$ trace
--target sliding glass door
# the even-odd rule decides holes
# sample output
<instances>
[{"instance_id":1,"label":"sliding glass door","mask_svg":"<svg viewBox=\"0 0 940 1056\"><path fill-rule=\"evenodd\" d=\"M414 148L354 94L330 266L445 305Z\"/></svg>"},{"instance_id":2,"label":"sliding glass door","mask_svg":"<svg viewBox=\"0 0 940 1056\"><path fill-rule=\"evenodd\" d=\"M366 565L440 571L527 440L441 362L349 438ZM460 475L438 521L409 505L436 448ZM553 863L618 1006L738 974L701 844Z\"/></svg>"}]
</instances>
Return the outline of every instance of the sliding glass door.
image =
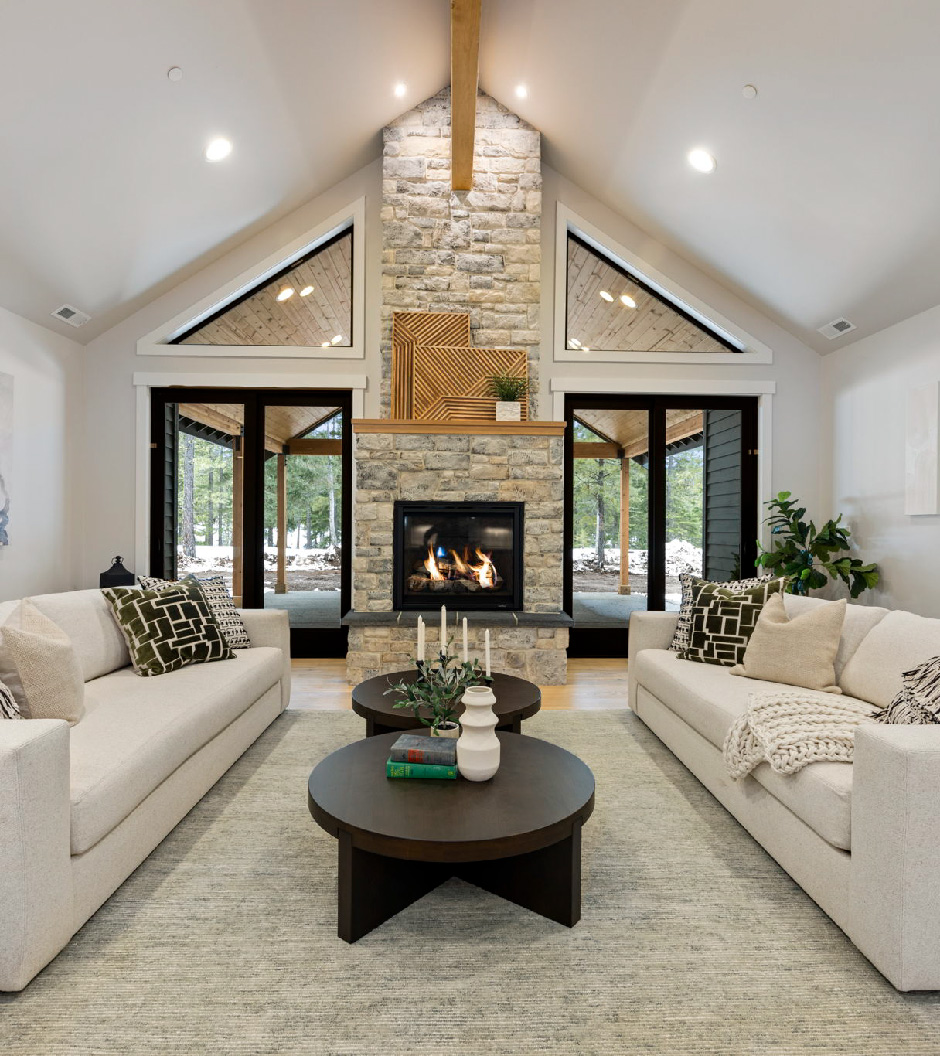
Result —
<instances>
[{"instance_id":1,"label":"sliding glass door","mask_svg":"<svg viewBox=\"0 0 940 1056\"><path fill-rule=\"evenodd\" d=\"M681 601L680 573L688 572L721 582L753 573L758 523L756 426L758 405L755 398L573 395L566 396L566 521L565 608L574 619L575 631L591 631L595 642L601 643L606 635L622 649L631 612L644 609L677 609Z\"/></svg>"},{"instance_id":2,"label":"sliding glass door","mask_svg":"<svg viewBox=\"0 0 940 1056\"><path fill-rule=\"evenodd\" d=\"M333 390L238 390L171 388L152 391L151 573L172 579L190 572L223 577L239 605L287 610L295 656L345 655L345 633L340 620L350 604L349 512L351 465L351 393Z\"/></svg>"}]
</instances>

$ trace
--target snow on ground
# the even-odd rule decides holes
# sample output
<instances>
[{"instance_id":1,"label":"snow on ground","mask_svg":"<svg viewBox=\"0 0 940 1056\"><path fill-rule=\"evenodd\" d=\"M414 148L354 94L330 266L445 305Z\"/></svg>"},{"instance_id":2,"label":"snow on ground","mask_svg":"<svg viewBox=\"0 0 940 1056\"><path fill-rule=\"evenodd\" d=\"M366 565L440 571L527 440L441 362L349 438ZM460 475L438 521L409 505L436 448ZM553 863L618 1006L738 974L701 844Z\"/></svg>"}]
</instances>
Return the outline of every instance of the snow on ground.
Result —
<instances>
[{"instance_id":1,"label":"snow on ground","mask_svg":"<svg viewBox=\"0 0 940 1056\"><path fill-rule=\"evenodd\" d=\"M666 543L666 576L676 576L687 572L702 575L702 549L684 540L674 540ZM591 571L597 569L596 549L587 547L573 549L574 571ZM648 550L631 550L628 555L629 571L636 574L646 573L648 564ZM620 570L620 548L605 548L605 568L612 570Z\"/></svg>"},{"instance_id":2,"label":"snow on ground","mask_svg":"<svg viewBox=\"0 0 940 1056\"><path fill-rule=\"evenodd\" d=\"M286 564L288 568L316 571L328 571L338 569L340 564L340 551L335 548L288 548L286 550ZM216 546L202 546L196 545L196 559L189 559L179 552L178 561L180 570L195 571L230 568L233 562L233 551L232 547ZM277 547L264 547L265 563L272 567L277 564Z\"/></svg>"}]
</instances>

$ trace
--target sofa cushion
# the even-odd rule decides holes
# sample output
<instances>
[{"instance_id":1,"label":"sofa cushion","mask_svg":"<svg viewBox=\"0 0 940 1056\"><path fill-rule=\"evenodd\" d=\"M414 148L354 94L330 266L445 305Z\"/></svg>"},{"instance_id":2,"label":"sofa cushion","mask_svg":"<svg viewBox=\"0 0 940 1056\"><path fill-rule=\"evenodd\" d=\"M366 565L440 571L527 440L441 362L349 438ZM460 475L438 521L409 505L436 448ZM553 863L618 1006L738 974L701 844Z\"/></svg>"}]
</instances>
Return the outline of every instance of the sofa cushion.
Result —
<instances>
[{"instance_id":1,"label":"sofa cushion","mask_svg":"<svg viewBox=\"0 0 940 1056\"><path fill-rule=\"evenodd\" d=\"M749 693L780 689L779 685L766 681L734 678L728 668L682 661L673 650L643 650L631 662L637 682L713 745L719 754L732 722L745 711ZM852 765L848 763L818 762L793 775L775 774L765 762L756 767L751 776L822 838L837 848L848 850L850 842Z\"/></svg>"},{"instance_id":2,"label":"sofa cushion","mask_svg":"<svg viewBox=\"0 0 940 1056\"><path fill-rule=\"evenodd\" d=\"M888 609L880 607L848 603L846 607L839 645L834 664L836 680L839 681L844 667L854 654L869 631L887 615ZM784 594L784 603L788 615L793 618L818 607L830 603L823 599L789 594Z\"/></svg>"},{"instance_id":3,"label":"sofa cushion","mask_svg":"<svg viewBox=\"0 0 940 1056\"><path fill-rule=\"evenodd\" d=\"M732 674L841 695L841 689L835 683L834 661L838 649L846 605L846 601L833 602L792 617L787 613L782 595L774 594L765 604L749 641L741 664L730 669Z\"/></svg>"},{"instance_id":4,"label":"sofa cushion","mask_svg":"<svg viewBox=\"0 0 940 1056\"><path fill-rule=\"evenodd\" d=\"M886 708L902 688L903 673L917 667L934 656L940 655L940 620L923 617L905 611L898 610L889 612L866 636L843 670L840 682L844 692Z\"/></svg>"},{"instance_id":5,"label":"sofa cushion","mask_svg":"<svg viewBox=\"0 0 940 1056\"><path fill-rule=\"evenodd\" d=\"M203 665L192 665L154 678L138 678L129 666L85 685L87 714L71 732L71 853L82 854L104 837L186 760L216 736L281 679L284 658L278 648L262 647L238 652L234 659Z\"/></svg>"},{"instance_id":6,"label":"sofa cushion","mask_svg":"<svg viewBox=\"0 0 940 1056\"><path fill-rule=\"evenodd\" d=\"M81 664L85 681L97 678L130 664L130 655L110 607L99 588L35 596L29 599L36 608L60 627L69 637Z\"/></svg>"},{"instance_id":7,"label":"sofa cushion","mask_svg":"<svg viewBox=\"0 0 940 1056\"><path fill-rule=\"evenodd\" d=\"M209 663L232 658L232 652L196 583L176 584L157 590L145 590L129 587L105 588L102 592L112 608L129 650L134 671L145 678L159 676L192 664Z\"/></svg>"}]
</instances>

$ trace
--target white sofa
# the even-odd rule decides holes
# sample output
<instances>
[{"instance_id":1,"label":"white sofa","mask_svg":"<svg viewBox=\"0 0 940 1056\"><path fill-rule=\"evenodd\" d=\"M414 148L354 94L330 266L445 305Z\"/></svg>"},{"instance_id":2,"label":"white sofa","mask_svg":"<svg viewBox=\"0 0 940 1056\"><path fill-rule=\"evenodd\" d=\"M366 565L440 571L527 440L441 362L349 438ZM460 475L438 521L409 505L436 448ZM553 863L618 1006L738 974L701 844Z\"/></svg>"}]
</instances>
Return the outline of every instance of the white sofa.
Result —
<instances>
[{"instance_id":1,"label":"white sofa","mask_svg":"<svg viewBox=\"0 0 940 1056\"><path fill-rule=\"evenodd\" d=\"M744 711L750 691L775 688L773 684L730 675L728 669L681 660L669 648L677 617L676 613L632 613L629 628L629 702L636 714L852 940L873 965L900 991L940 989L940 726L863 724L855 736L855 763L818 762L791 776L775 774L765 762L740 782L730 780L722 758L723 740L734 719ZM888 704L901 685L901 673L940 653L940 621L904 612L853 604L848 606L835 670L844 693L882 706ZM784 601L791 616L823 602L788 595Z\"/></svg>"},{"instance_id":2,"label":"white sofa","mask_svg":"<svg viewBox=\"0 0 940 1056\"><path fill-rule=\"evenodd\" d=\"M241 611L253 647L237 651L235 659L195 665L157 677L134 675L124 641L100 590L36 596L30 600L69 635L84 668L86 714L74 728L58 720L0 721L0 991L20 991L66 944L72 936L286 707L290 696L290 651L287 613L275 610ZM0 630L17 603L0 603Z\"/></svg>"}]
</instances>

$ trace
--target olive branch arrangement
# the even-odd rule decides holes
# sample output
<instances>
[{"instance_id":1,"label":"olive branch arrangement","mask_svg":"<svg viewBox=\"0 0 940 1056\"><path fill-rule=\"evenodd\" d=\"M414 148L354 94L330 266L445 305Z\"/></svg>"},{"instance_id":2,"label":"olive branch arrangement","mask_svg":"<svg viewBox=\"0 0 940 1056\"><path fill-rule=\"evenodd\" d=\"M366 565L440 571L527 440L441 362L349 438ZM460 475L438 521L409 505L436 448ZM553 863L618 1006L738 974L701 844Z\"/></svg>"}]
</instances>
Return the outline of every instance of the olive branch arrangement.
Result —
<instances>
[{"instance_id":1,"label":"olive branch arrangement","mask_svg":"<svg viewBox=\"0 0 940 1056\"><path fill-rule=\"evenodd\" d=\"M466 688L472 685L490 685L493 678L487 678L478 658L461 662L457 655L450 655L450 641L436 659L427 662L420 659L415 661L419 676L413 681L403 681L393 685L385 691L385 695L398 694L399 698L392 703L395 709L411 708L416 718L424 725L434 730L452 723L459 703Z\"/></svg>"}]
</instances>

